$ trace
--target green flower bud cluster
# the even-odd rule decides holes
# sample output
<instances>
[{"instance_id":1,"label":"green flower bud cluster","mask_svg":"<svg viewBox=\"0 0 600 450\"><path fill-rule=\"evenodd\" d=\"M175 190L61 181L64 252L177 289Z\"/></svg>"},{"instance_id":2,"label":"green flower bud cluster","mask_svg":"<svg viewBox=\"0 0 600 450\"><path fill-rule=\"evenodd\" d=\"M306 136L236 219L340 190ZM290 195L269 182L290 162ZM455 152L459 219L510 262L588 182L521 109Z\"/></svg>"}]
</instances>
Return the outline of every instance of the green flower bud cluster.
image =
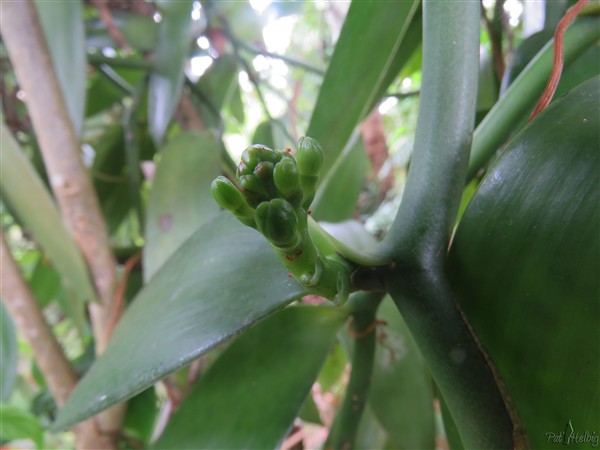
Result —
<instances>
[{"instance_id":1,"label":"green flower bud cluster","mask_svg":"<svg viewBox=\"0 0 600 450\"><path fill-rule=\"evenodd\" d=\"M306 287L309 292L332 299L337 303L344 303L349 293L349 268L344 261L335 257L325 257L315 246L308 233L308 208L314 197L323 160L323 152L317 141L311 138L305 137L300 139L296 158L292 155L291 150L275 150L259 145L250 146L243 153L236 172L239 189L225 177L219 177L213 181L211 189L213 196L219 205L232 213L245 225L255 228L267 238L293 277Z\"/></svg>"}]
</instances>

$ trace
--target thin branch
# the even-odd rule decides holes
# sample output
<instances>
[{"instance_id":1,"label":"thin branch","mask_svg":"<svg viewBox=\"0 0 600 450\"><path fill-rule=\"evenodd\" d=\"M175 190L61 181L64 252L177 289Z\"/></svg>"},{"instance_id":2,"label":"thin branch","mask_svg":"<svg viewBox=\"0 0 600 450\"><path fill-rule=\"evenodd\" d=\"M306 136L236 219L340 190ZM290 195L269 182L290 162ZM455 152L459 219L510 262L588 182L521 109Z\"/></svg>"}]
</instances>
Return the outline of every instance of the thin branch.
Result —
<instances>
[{"instance_id":1,"label":"thin branch","mask_svg":"<svg viewBox=\"0 0 600 450\"><path fill-rule=\"evenodd\" d=\"M59 406L65 403L77 383L77 377L65 355L60 344L56 339L49 325L45 320L36 300L21 274L13 258L4 237L4 233L0 230L0 295L19 331L27 340L43 375L56 402ZM95 419L91 419L74 427L78 448L95 448L110 449L115 448L108 438L102 436L99 432Z\"/></svg>"},{"instance_id":2,"label":"thin branch","mask_svg":"<svg viewBox=\"0 0 600 450\"><path fill-rule=\"evenodd\" d=\"M564 63L564 33L569 26L588 2L590 0L579 0L564 16L560 21L556 28L554 36L553 59L553 64L552 71L545 89L540 98L529 119L530 121L546 108L551 101L558 85L561 75Z\"/></svg>"},{"instance_id":3,"label":"thin branch","mask_svg":"<svg viewBox=\"0 0 600 450\"><path fill-rule=\"evenodd\" d=\"M92 4L98 11L102 20L106 26L107 30L109 34L115 41L119 47L126 51L130 51L130 49L125 38L117 26L114 21L110 10L108 6L107 0L91 0Z\"/></svg>"},{"instance_id":4,"label":"thin branch","mask_svg":"<svg viewBox=\"0 0 600 450\"><path fill-rule=\"evenodd\" d=\"M89 63L95 66L105 64L112 66L130 69L135 69L147 71L152 68L152 62L148 60L129 58L109 57L97 52L89 52L87 55L88 64Z\"/></svg>"},{"instance_id":5,"label":"thin branch","mask_svg":"<svg viewBox=\"0 0 600 450\"><path fill-rule=\"evenodd\" d=\"M4 2L1 20L2 36L11 58L18 81L27 95L27 106L42 153L52 189L61 210L64 221L81 249L90 269L100 301L89 305L97 352L101 353L106 347L105 331L111 320L116 280L116 262L110 246L107 230L90 177L81 160L79 143L71 121L41 28L34 2ZM103 414L101 422L103 432L118 433L121 426L121 418L117 408Z\"/></svg>"}]
</instances>

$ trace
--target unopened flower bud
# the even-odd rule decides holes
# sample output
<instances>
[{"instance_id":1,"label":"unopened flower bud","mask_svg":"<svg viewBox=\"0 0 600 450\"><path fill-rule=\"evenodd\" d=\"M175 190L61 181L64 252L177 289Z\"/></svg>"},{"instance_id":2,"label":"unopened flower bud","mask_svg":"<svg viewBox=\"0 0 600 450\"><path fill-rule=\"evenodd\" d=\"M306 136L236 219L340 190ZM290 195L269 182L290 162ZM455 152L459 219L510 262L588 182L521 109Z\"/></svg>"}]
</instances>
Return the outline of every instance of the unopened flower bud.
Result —
<instances>
[{"instance_id":1,"label":"unopened flower bud","mask_svg":"<svg viewBox=\"0 0 600 450\"><path fill-rule=\"evenodd\" d=\"M296 247L302 240L298 231L298 219L295 211L291 204L283 199L274 199L270 201L261 203L256 209L256 223L259 231L275 246L284 249Z\"/></svg>"}]
</instances>

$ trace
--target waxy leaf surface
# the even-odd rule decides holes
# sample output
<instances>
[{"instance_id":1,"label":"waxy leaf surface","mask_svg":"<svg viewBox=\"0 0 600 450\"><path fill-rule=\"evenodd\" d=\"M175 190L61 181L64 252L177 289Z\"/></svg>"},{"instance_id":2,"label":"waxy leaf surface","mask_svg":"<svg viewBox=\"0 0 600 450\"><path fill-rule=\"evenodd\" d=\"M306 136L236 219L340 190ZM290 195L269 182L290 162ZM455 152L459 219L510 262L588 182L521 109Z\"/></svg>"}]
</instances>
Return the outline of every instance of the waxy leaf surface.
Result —
<instances>
[{"instance_id":1,"label":"waxy leaf surface","mask_svg":"<svg viewBox=\"0 0 600 450\"><path fill-rule=\"evenodd\" d=\"M118 402L129 398L223 342L238 334L301 295L304 290L288 274L264 238L254 230L244 226L229 214L222 214L198 229L170 258L137 295L119 323L106 350L81 381L59 415L54 428L62 429Z\"/></svg>"},{"instance_id":2,"label":"waxy leaf surface","mask_svg":"<svg viewBox=\"0 0 600 450\"><path fill-rule=\"evenodd\" d=\"M486 177L465 213L456 233L450 256L451 275L464 312L497 366L516 405L533 448L560 448L560 443L548 442L547 432L561 433L570 421L576 432L595 431L600 421L598 381L600 372L600 304L598 300L600 293L600 157L597 138L600 134L600 77L595 77L554 102L518 135Z\"/></svg>"},{"instance_id":3,"label":"waxy leaf surface","mask_svg":"<svg viewBox=\"0 0 600 450\"><path fill-rule=\"evenodd\" d=\"M219 358L188 394L184 402L172 418L163 434L153 447L157 449L222 448L278 448L298 415L331 346L337 331L346 319L346 314L341 310L329 307L300 306L288 308L274 315L238 338Z\"/></svg>"}]
</instances>

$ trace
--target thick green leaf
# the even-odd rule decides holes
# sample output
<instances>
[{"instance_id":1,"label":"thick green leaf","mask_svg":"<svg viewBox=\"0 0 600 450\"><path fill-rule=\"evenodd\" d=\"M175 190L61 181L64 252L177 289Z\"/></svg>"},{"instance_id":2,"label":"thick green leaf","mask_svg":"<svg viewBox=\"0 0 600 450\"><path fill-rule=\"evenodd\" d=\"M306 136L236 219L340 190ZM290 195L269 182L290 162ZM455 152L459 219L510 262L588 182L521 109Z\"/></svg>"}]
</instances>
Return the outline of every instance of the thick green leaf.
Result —
<instances>
[{"instance_id":1,"label":"thick green leaf","mask_svg":"<svg viewBox=\"0 0 600 450\"><path fill-rule=\"evenodd\" d=\"M188 237L201 225L218 213L219 207L210 194L210 183L220 172L220 144L211 132L195 133L181 133L169 142L161 151L161 158L158 164L147 208L146 243L143 255L144 271L144 279L149 280L163 264Z\"/></svg>"},{"instance_id":2,"label":"thick green leaf","mask_svg":"<svg viewBox=\"0 0 600 450\"><path fill-rule=\"evenodd\" d=\"M246 448L250 449L269 448L278 448L298 414L333 342L336 332L346 319L346 315L340 309L303 306L285 309L241 336L225 351L188 395L179 410L175 413L165 431L153 447L159 449L220 448Z\"/></svg>"},{"instance_id":3,"label":"thick green leaf","mask_svg":"<svg viewBox=\"0 0 600 450\"><path fill-rule=\"evenodd\" d=\"M20 439L31 439L35 444L37 449L44 449L43 427L37 418L27 411L17 407L9 405L4 405L0 404L0 415L1 419L0 436L0 441L6 440L8 441Z\"/></svg>"},{"instance_id":4,"label":"thick green leaf","mask_svg":"<svg viewBox=\"0 0 600 450\"><path fill-rule=\"evenodd\" d=\"M379 342L376 351L372 382L369 397L369 404L396 448L435 449L435 435L432 380L427 367L405 323L391 299L387 298L380 306L377 317L387 323L381 330Z\"/></svg>"},{"instance_id":5,"label":"thick green leaf","mask_svg":"<svg viewBox=\"0 0 600 450\"><path fill-rule=\"evenodd\" d=\"M516 136L495 166L491 168L465 213L456 233L450 256L454 285L466 316L498 367L519 412L534 448L551 448L555 445L547 440L547 432L561 433L570 420L577 432L597 430L600 419L598 382L600 367L600 305L598 301L600 264L600 158L598 147L600 128L600 77L595 77L556 101Z\"/></svg>"},{"instance_id":6,"label":"thick green leaf","mask_svg":"<svg viewBox=\"0 0 600 450\"><path fill-rule=\"evenodd\" d=\"M352 2L321 88L317 102L306 134L320 141L325 153L324 172L328 171L347 144L357 123L367 115L386 78L386 72L393 63L419 2L411 0L390 2L370 1Z\"/></svg>"},{"instance_id":7,"label":"thick green leaf","mask_svg":"<svg viewBox=\"0 0 600 450\"><path fill-rule=\"evenodd\" d=\"M52 198L35 170L22 152L12 135L2 120L0 133L2 149L2 164L0 164L0 195L12 213L23 227L31 232L36 241L46 253L63 278L77 293L79 299L91 300L95 298L95 292L84 260L75 243L64 226L60 215Z\"/></svg>"},{"instance_id":8,"label":"thick green leaf","mask_svg":"<svg viewBox=\"0 0 600 450\"><path fill-rule=\"evenodd\" d=\"M349 144L323 179L311 206L312 216L317 220L332 222L339 222L353 217L358 199L363 187L369 162L361 139L357 137L354 143Z\"/></svg>"},{"instance_id":9,"label":"thick green leaf","mask_svg":"<svg viewBox=\"0 0 600 450\"><path fill-rule=\"evenodd\" d=\"M82 9L82 2L78 0L73 1L52 2L37 0L35 2L46 41L48 45L54 68L56 72L72 123L77 134L81 132L84 114L87 76L86 67L85 36Z\"/></svg>"},{"instance_id":10,"label":"thick green leaf","mask_svg":"<svg viewBox=\"0 0 600 450\"><path fill-rule=\"evenodd\" d=\"M148 116L153 139L158 144L162 141L171 119L179 102L184 79L184 65L191 44L192 20L191 16L192 0L186 0L178 2L161 3L162 9L161 13L162 19L160 23L159 39L155 52L155 57L149 83Z\"/></svg>"},{"instance_id":11,"label":"thick green leaf","mask_svg":"<svg viewBox=\"0 0 600 450\"><path fill-rule=\"evenodd\" d=\"M223 342L285 305L303 293L301 286L287 276L287 272L266 241L259 233L242 225L230 214L223 214L199 228L171 257L139 293L117 326L107 349L82 380L59 415L55 428L62 429L118 402L129 398Z\"/></svg>"},{"instance_id":12,"label":"thick green leaf","mask_svg":"<svg viewBox=\"0 0 600 450\"><path fill-rule=\"evenodd\" d=\"M0 302L0 393L0 401L3 402L9 399L17 374L17 356L18 352L15 328L10 316L4 306L3 302Z\"/></svg>"}]
</instances>

